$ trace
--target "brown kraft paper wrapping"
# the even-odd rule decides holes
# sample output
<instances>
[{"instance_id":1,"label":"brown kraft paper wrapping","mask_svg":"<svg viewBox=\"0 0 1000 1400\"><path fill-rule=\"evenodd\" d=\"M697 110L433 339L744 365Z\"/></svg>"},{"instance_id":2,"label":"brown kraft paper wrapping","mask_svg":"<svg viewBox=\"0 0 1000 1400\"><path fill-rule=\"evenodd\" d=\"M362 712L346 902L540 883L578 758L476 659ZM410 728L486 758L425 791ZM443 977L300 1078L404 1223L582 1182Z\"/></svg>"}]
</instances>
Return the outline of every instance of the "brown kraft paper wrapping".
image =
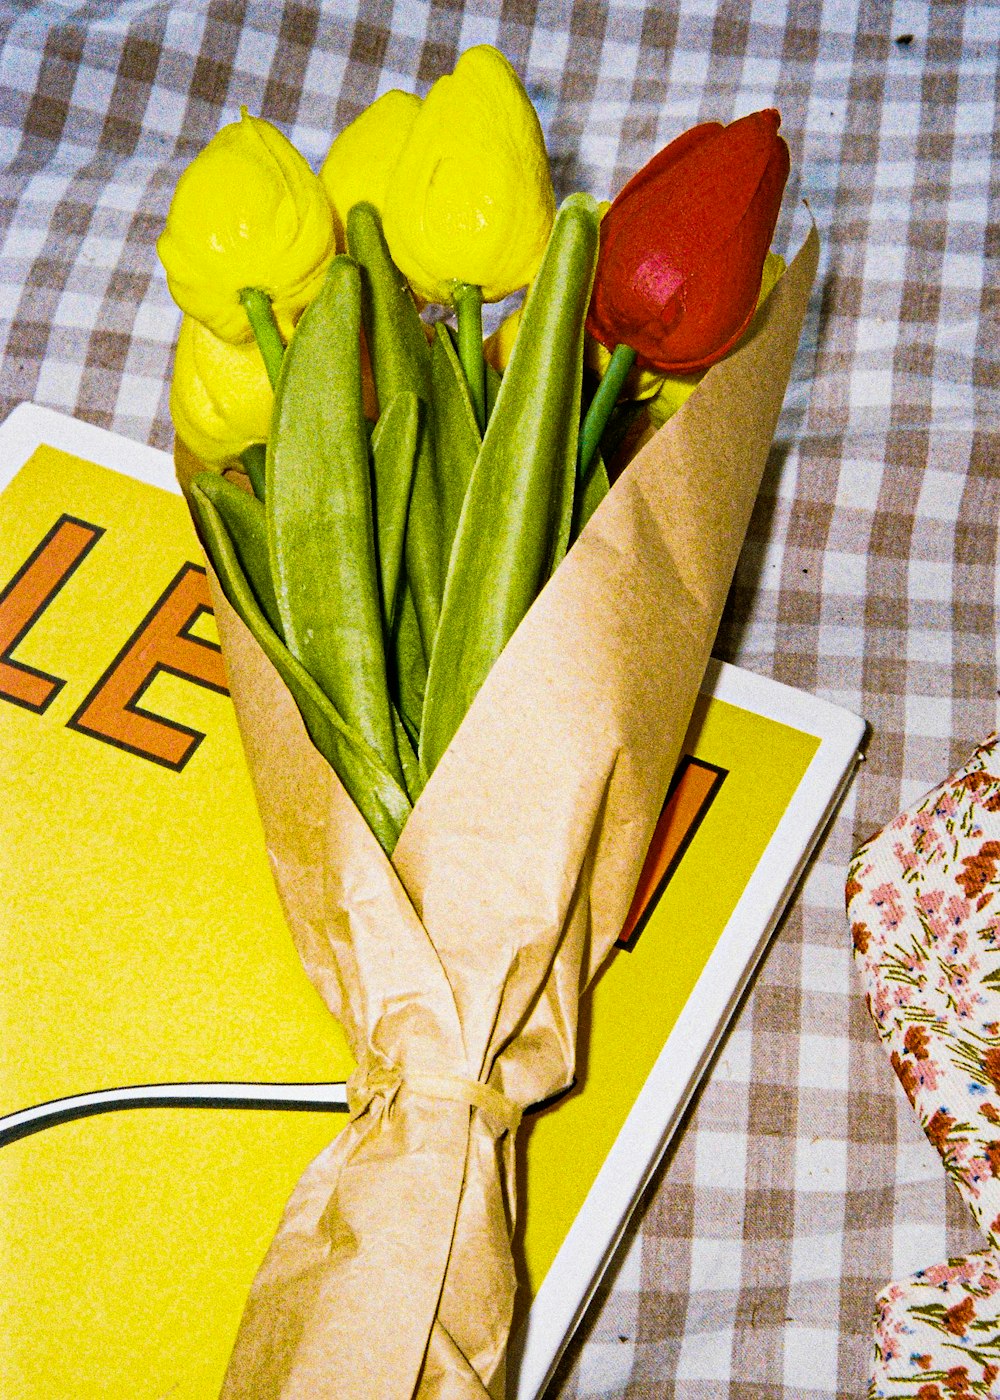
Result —
<instances>
[{"instance_id":1,"label":"brown kraft paper wrapping","mask_svg":"<svg viewBox=\"0 0 1000 1400\"><path fill-rule=\"evenodd\" d=\"M275 878L295 943L312 982L345 1029L360 1067L350 1085L352 1119L299 1181L251 1289L222 1392L226 1400L500 1400L513 1301L513 1143L517 1111L566 1087L573 1078L579 997L618 937L710 653L774 432L817 264L818 240L813 230L738 349L710 370L694 395L629 465L509 642L412 812L390 862L307 733L288 691L212 580L219 630ZM179 475L191 470L179 451Z\"/></svg>"}]
</instances>

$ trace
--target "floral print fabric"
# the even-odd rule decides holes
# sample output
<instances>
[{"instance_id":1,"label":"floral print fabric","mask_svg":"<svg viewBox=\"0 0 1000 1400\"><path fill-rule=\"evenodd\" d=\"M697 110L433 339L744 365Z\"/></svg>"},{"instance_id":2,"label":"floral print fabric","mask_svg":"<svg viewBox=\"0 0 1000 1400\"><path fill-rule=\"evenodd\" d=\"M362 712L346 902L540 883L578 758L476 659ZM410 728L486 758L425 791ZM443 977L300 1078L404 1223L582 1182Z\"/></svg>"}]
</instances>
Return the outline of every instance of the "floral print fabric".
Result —
<instances>
[{"instance_id":1,"label":"floral print fabric","mask_svg":"<svg viewBox=\"0 0 1000 1400\"><path fill-rule=\"evenodd\" d=\"M926 1268L906 1279L890 1284L876 1302L876 1332L873 1371L869 1397L906 1397L910 1400L963 1400L1000 1395L1000 1257L990 1249Z\"/></svg>"},{"instance_id":2,"label":"floral print fabric","mask_svg":"<svg viewBox=\"0 0 1000 1400\"><path fill-rule=\"evenodd\" d=\"M960 770L862 846L850 866L846 894L855 955L866 989L869 1009L895 1071L925 1131L993 1249L922 1270L909 1279L891 1284L878 1301L870 1396L946 1400L950 1397L1000 1396L1000 740L992 734Z\"/></svg>"}]
</instances>

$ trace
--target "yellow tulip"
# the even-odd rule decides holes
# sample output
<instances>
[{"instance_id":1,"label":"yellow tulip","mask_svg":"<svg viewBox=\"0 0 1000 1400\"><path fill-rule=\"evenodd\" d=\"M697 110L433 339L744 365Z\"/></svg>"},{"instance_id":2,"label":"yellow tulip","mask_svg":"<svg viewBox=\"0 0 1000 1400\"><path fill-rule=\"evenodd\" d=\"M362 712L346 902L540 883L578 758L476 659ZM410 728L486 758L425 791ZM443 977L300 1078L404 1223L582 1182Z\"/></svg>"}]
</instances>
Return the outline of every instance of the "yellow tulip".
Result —
<instances>
[{"instance_id":1,"label":"yellow tulip","mask_svg":"<svg viewBox=\"0 0 1000 1400\"><path fill-rule=\"evenodd\" d=\"M223 341L189 315L182 318L171 387L170 408L177 436L205 463L220 463L237 458L250 443L265 441L269 432L273 395L260 350L254 342L236 345Z\"/></svg>"},{"instance_id":2,"label":"yellow tulip","mask_svg":"<svg viewBox=\"0 0 1000 1400\"><path fill-rule=\"evenodd\" d=\"M514 69L496 49L483 45L468 50L460 58L453 73L436 81L422 104L389 181L384 208L384 232L394 260L420 298L450 304L456 283L480 287L485 301L496 301L528 283L534 276L547 243L554 216L554 198L544 142L536 114Z\"/></svg>"},{"instance_id":3,"label":"yellow tulip","mask_svg":"<svg viewBox=\"0 0 1000 1400\"><path fill-rule=\"evenodd\" d=\"M338 248L344 250L347 214L354 204L364 201L373 204L381 213L384 207L389 178L415 122L421 103L417 96L395 89L385 93L334 139L320 171L320 176L334 211Z\"/></svg>"},{"instance_id":4,"label":"yellow tulip","mask_svg":"<svg viewBox=\"0 0 1000 1400\"><path fill-rule=\"evenodd\" d=\"M273 125L242 110L240 121L223 127L180 176L158 246L172 296L184 312L202 322L219 337L233 343L249 340L252 331L239 295L248 288L264 292L286 337L299 314L317 293L336 244L333 216L323 185L300 154Z\"/></svg>"}]
</instances>

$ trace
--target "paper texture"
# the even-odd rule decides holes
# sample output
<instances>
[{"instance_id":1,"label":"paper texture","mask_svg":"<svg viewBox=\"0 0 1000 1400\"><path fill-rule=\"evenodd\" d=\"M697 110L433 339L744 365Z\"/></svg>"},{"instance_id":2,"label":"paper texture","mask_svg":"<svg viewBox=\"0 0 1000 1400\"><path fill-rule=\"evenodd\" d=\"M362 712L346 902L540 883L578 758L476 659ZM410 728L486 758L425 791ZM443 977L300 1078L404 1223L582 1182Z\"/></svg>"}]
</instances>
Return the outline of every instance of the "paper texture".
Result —
<instances>
[{"instance_id":1,"label":"paper texture","mask_svg":"<svg viewBox=\"0 0 1000 1400\"><path fill-rule=\"evenodd\" d=\"M354 1087L357 1116L303 1175L251 1291L222 1395L230 1400L423 1397L427 1400L498 1400L515 1287L509 1241L513 1225L512 1136L496 1113L461 1102L455 1081L475 1081L526 1107L572 1080L579 996L620 933L709 655L777 421L817 262L818 240L813 231L737 351L713 368L687 404L630 464L512 638L413 810L390 862L306 733L288 692L215 586L216 609L237 713L282 903L307 973L344 1027L360 1066Z\"/></svg>"}]
</instances>

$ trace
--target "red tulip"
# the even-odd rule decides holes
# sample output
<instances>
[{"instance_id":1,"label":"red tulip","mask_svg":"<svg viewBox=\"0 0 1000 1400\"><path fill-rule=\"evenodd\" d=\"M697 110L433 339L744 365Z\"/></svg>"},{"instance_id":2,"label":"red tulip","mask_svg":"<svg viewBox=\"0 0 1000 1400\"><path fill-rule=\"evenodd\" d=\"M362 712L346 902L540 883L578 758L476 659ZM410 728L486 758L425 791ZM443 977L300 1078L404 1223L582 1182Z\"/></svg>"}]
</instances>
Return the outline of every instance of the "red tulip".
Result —
<instances>
[{"instance_id":1,"label":"red tulip","mask_svg":"<svg viewBox=\"0 0 1000 1400\"><path fill-rule=\"evenodd\" d=\"M664 373L685 374L703 370L729 350L743 334L755 310L765 256L772 238L789 169L789 150L778 133L780 113L768 108L724 126L713 122L694 127L663 149L622 189L602 222L600 253L586 329L610 350L624 343L636 350L641 365Z\"/></svg>"}]
</instances>

